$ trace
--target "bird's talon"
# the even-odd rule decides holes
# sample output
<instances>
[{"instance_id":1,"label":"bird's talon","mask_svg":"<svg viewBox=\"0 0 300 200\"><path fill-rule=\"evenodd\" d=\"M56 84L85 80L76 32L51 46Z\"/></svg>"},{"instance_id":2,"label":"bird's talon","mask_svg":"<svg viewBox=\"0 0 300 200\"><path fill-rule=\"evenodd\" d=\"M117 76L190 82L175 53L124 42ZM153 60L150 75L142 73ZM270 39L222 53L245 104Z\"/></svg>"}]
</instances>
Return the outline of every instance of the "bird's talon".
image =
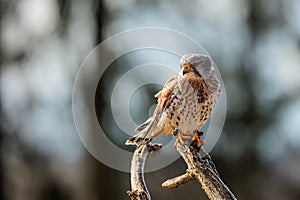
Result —
<instances>
[{"instance_id":1,"label":"bird's talon","mask_svg":"<svg viewBox=\"0 0 300 200\"><path fill-rule=\"evenodd\" d=\"M200 137L204 135L203 131L197 130L196 131L195 129L194 134L196 134Z\"/></svg>"},{"instance_id":2,"label":"bird's talon","mask_svg":"<svg viewBox=\"0 0 300 200\"><path fill-rule=\"evenodd\" d=\"M174 136L177 136L178 134L178 129L175 129L173 133Z\"/></svg>"}]
</instances>

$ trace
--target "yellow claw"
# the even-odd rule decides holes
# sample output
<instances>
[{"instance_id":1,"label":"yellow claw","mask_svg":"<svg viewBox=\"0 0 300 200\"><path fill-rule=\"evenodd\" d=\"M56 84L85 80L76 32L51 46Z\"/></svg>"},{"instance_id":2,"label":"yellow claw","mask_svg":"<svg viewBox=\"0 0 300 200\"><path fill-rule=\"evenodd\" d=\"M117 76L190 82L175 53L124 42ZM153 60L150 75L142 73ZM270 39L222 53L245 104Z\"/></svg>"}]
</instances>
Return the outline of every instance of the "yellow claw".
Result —
<instances>
[{"instance_id":1,"label":"yellow claw","mask_svg":"<svg viewBox=\"0 0 300 200\"><path fill-rule=\"evenodd\" d=\"M205 140L201 140L199 136L198 137L198 133L195 133L192 139L194 141L196 141L197 145L197 147L201 147L202 144L205 144Z\"/></svg>"},{"instance_id":2,"label":"yellow claw","mask_svg":"<svg viewBox=\"0 0 300 200\"><path fill-rule=\"evenodd\" d=\"M176 147L179 142L182 144L184 144L183 138L184 139L189 139L192 137L183 134L180 132L178 132L177 138L174 145Z\"/></svg>"}]
</instances>

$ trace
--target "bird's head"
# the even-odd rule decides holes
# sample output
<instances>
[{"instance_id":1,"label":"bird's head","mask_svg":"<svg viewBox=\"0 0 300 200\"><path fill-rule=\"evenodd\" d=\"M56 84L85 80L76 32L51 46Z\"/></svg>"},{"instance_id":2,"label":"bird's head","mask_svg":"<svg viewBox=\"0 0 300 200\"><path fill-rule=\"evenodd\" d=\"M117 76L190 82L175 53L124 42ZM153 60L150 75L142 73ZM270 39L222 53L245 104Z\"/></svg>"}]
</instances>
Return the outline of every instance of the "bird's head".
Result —
<instances>
[{"instance_id":1,"label":"bird's head","mask_svg":"<svg viewBox=\"0 0 300 200\"><path fill-rule=\"evenodd\" d=\"M207 85L208 89L212 94L216 94L219 95L221 91L221 85L216 73L213 62L209 56L208 55L198 54L187 54L182 57L180 61L180 64L182 68L182 74L185 79L190 79L188 80L196 79L202 77L205 81Z\"/></svg>"},{"instance_id":2,"label":"bird's head","mask_svg":"<svg viewBox=\"0 0 300 200\"><path fill-rule=\"evenodd\" d=\"M208 55L198 54L186 54L185 56L184 54L180 61L180 64L183 70L182 71L183 75L190 73L194 73L196 75L200 75L204 77L205 78L209 77L214 70L213 64L211 59Z\"/></svg>"}]
</instances>

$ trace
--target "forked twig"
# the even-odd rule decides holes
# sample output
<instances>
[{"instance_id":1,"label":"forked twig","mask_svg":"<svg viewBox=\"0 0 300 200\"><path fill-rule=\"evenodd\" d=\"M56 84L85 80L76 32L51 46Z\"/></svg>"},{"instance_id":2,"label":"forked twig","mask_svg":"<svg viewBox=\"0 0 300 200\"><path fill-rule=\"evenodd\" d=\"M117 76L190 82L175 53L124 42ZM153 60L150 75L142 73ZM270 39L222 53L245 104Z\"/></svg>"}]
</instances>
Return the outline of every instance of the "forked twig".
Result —
<instances>
[{"instance_id":1,"label":"forked twig","mask_svg":"<svg viewBox=\"0 0 300 200\"><path fill-rule=\"evenodd\" d=\"M223 182L220 177L210 156L202 147L198 148L194 141L189 147L185 144L178 143L176 148L179 152L187 164L188 168L185 174L179 176L168 180L163 183L161 187L168 188L176 188L181 185L191 181L195 180L199 183L209 199L212 200L236 200L235 196ZM131 164L131 191L127 192L132 200L151 200L150 194L147 189L144 179L144 165L145 161L149 154L153 153L161 149L163 147L158 144L150 144L146 145L141 145L137 147L134 153Z\"/></svg>"}]
</instances>

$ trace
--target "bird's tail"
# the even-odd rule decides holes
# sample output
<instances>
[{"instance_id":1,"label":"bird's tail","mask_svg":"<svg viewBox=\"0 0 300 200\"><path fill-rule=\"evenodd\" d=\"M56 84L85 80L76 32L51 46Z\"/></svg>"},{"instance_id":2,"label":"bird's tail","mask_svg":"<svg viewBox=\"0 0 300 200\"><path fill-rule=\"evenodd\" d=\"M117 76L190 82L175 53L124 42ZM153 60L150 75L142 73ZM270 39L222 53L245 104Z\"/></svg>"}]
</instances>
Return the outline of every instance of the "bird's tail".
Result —
<instances>
[{"instance_id":1,"label":"bird's tail","mask_svg":"<svg viewBox=\"0 0 300 200\"><path fill-rule=\"evenodd\" d=\"M135 131L139 133L135 135L135 136L127 140L125 144L128 145L137 145L137 146L142 144L146 144L150 142L155 134L155 130L154 130L156 126L154 125L155 123L154 117L150 117L148 120L139 126L137 127Z\"/></svg>"},{"instance_id":2,"label":"bird's tail","mask_svg":"<svg viewBox=\"0 0 300 200\"><path fill-rule=\"evenodd\" d=\"M133 137L127 140L125 144L128 145L136 145L138 146L142 144L146 144L150 142L151 142L152 139L146 137L144 138L141 136L145 134L142 132L141 132L139 133Z\"/></svg>"}]
</instances>

